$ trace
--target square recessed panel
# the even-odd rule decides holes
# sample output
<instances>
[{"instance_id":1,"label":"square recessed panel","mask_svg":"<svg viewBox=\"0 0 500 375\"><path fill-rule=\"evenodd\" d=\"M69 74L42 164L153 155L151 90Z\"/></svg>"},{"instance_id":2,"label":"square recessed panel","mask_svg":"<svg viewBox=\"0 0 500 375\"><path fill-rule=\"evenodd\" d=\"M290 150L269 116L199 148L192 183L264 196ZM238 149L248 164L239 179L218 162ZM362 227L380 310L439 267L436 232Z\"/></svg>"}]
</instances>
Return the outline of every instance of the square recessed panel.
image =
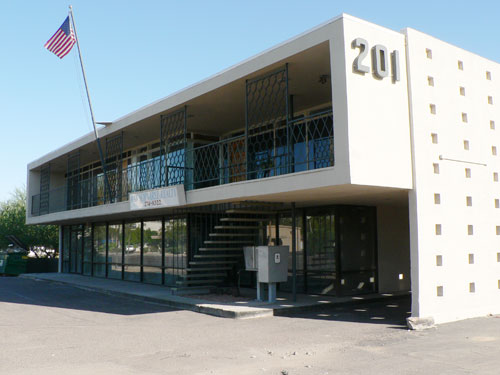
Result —
<instances>
[{"instance_id":1,"label":"square recessed panel","mask_svg":"<svg viewBox=\"0 0 500 375\"><path fill-rule=\"evenodd\" d=\"M470 283L469 284L469 292L471 293L475 293L475 284L476 283L472 282Z\"/></svg>"},{"instance_id":2,"label":"square recessed panel","mask_svg":"<svg viewBox=\"0 0 500 375\"><path fill-rule=\"evenodd\" d=\"M443 264L443 260L442 255L437 255L436 258L436 266L441 267Z\"/></svg>"},{"instance_id":3,"label":"square recessed panel","mask_svg":"<svg viewBox=\"0 0 500 375\"><path fill-rule=\"evenodd\" d=\"M435 195L434 193L434 203L436 204L440 204L441 202L440 198L440 194L436 193Z\"/></svg>"},{"instance_id":4,"label":"square recessed panel","mask_svg":"<svg viewBox=\"0 0 500 375\"><path fill-rule=\"evenodd\" d=\"M474 254L470 253L469 255L468 253L468 263L470 264L474 264Z\"/></svg>"},{"instance_id":5,"label":"square recessed panel","mask_svg":"<svg viewBox=\"0 0 500 375\"><path fill-rule=\"evenodd\" d=\"M437 286L437 295L438 297L442 297L444 294L443 286Z\"/></svg>"}]
</instances>

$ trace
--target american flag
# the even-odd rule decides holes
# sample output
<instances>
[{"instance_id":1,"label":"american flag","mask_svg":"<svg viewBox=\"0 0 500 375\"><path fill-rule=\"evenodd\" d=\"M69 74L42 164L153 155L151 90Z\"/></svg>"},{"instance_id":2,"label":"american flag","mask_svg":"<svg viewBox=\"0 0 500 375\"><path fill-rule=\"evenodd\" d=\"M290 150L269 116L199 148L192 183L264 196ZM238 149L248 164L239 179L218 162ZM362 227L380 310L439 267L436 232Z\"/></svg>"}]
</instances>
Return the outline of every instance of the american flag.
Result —
<instances>
[{"instance_id":1,"label":"american flag","mask_svg":"<svg viewBox=\"0 0 500 375\"><path fill-rule=\"evenodd\" d=\"M57 56L61 59L69 53L76 41L75 35L70 23L69 16L68 16L60 27L52 37L45 43L44 47Z\"/></svg>"}]
</instances>

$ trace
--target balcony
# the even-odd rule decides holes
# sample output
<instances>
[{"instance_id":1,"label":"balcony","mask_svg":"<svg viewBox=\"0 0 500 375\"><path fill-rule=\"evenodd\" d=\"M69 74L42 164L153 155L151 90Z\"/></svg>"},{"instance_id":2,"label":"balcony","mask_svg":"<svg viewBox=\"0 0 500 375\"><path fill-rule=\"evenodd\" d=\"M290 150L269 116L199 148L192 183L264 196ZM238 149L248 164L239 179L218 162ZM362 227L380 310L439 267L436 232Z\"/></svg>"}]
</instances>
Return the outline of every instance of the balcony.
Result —
<instances>
[{"instance_id":1,"label":"balcony","mask_svg":"<svg viewBox=\"0 0 500 375\"><path fill-rule=\"evenodd\" d=\"M185 186L186 191L236 182L258 179L334 166L333 113L329 110L309 116L282 122L274 126L264 126L254 129L247 134L196 147L188 145L182 149L131 165L123 169L108 169L107 175L110 186L111 196L107 192L104 173L92 178L82 180L74 177L66 178L66 185L43 193L32 196L31 215L36 216L124 201L128 201L130 193L181 184Z\"/></svg>"}]
</instances>

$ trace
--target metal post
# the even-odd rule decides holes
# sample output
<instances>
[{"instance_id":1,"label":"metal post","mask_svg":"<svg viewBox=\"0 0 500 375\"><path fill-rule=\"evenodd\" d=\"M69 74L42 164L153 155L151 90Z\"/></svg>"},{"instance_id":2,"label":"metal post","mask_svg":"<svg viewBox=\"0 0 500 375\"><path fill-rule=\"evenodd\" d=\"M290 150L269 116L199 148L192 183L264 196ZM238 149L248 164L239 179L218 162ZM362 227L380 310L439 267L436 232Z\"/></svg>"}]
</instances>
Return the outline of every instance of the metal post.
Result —
<instances>
[{"instance_id":1,"label":"metal post","mask_svg":"<svg viewBox=\"0 0 500 375\"><path fill-rule=\"evenodd\" d=\"M110 203L112 199L111 188L109 183L107 174L106 167L103 157L102 149L96 126L95 120L90 97L84 67L76 29L72 8L71 4L69 7L70 11L71 21L74 33L80 62L83 78L87 96L91 118L94 130L94 134L95 136L99 154L104 175L105 183L108 193ZM106 197L104 202L106 204Z\"/></svg>"},{"instance_id":2,"label":"metal post","mask_svg":"<svg viewBox=\"0 0 500 375\"><path fill-rule=\"evenodd\" d=\"M161 284L164 285L165 283L165 217L162 217L162 221L161 232L162 230L161 239L161 253L162 251L161 260L162 273L161 276Z\"/></svg>"},{"instance_id":3,"label":"metal post","mask_svg":"<svg viewBox=\"0 0 500 375\"><path fill-rule=\"evenodd\" d=\"M58 250L59 250L58 269L58 273L61 273L62 271L62 267L63 249L63 227L61 224L59 227L59 245Z\"/></svg>"},{"instance_id":4,"label":"metal post","mask_svg":"<svg viewBox=\"0 0 500 375\"><path fill-rule=\"evenodd\" d=\"M248 101L248 80L246 80L245 83L245 145L244 143L245 149L245 180L249 180L249 157L248 153L249 147L248 142L249 122L248 118L249 114Z\"/></svg>"},{"instance_id":5,"label":"metal post","mask_svg":"<svg viewBox=\"0 0 500 375\"><path fill-rule=\"evenodd\" d=\"M285 106L286 131L287 143L286 169L286 173L290 173L291 169L290 141L289 117L289 96L288 91L289 93L288 80L288 63L286 63L285 66Z\"/></svg>"},{"instance_id":6,"label":"metal post","mask_svg":"<svg viewBox=\"0 0 500 375\"><path fill-rule=\"evenodd\" d=\"M292 284L293 302L296 302L296 262L297 258L296 249L296 211L295 202L291 202L292 210Z\"/></svg>"}]
</instances>

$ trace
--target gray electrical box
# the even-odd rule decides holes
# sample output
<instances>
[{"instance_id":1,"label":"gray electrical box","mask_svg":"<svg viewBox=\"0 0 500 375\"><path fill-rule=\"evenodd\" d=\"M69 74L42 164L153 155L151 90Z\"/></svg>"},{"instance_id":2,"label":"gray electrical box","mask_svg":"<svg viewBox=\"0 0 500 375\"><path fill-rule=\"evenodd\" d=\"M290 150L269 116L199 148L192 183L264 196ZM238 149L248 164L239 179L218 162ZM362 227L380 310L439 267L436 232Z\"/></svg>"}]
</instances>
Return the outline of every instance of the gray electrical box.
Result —
<instances>
[{"instance_id":1,"label":"gray electrical box","mask_svg":"<svg viewBox=\"0 0 500 375\"><path fill-rule=\"evenodd\" d=\"M288 277L288 256L289 250L288 246L259 246L255 247L245 247L244 250L246 269L250 271L257 271L257 281L260 283L269 283L286 282Z\"/></svg>"}]
</instances>

